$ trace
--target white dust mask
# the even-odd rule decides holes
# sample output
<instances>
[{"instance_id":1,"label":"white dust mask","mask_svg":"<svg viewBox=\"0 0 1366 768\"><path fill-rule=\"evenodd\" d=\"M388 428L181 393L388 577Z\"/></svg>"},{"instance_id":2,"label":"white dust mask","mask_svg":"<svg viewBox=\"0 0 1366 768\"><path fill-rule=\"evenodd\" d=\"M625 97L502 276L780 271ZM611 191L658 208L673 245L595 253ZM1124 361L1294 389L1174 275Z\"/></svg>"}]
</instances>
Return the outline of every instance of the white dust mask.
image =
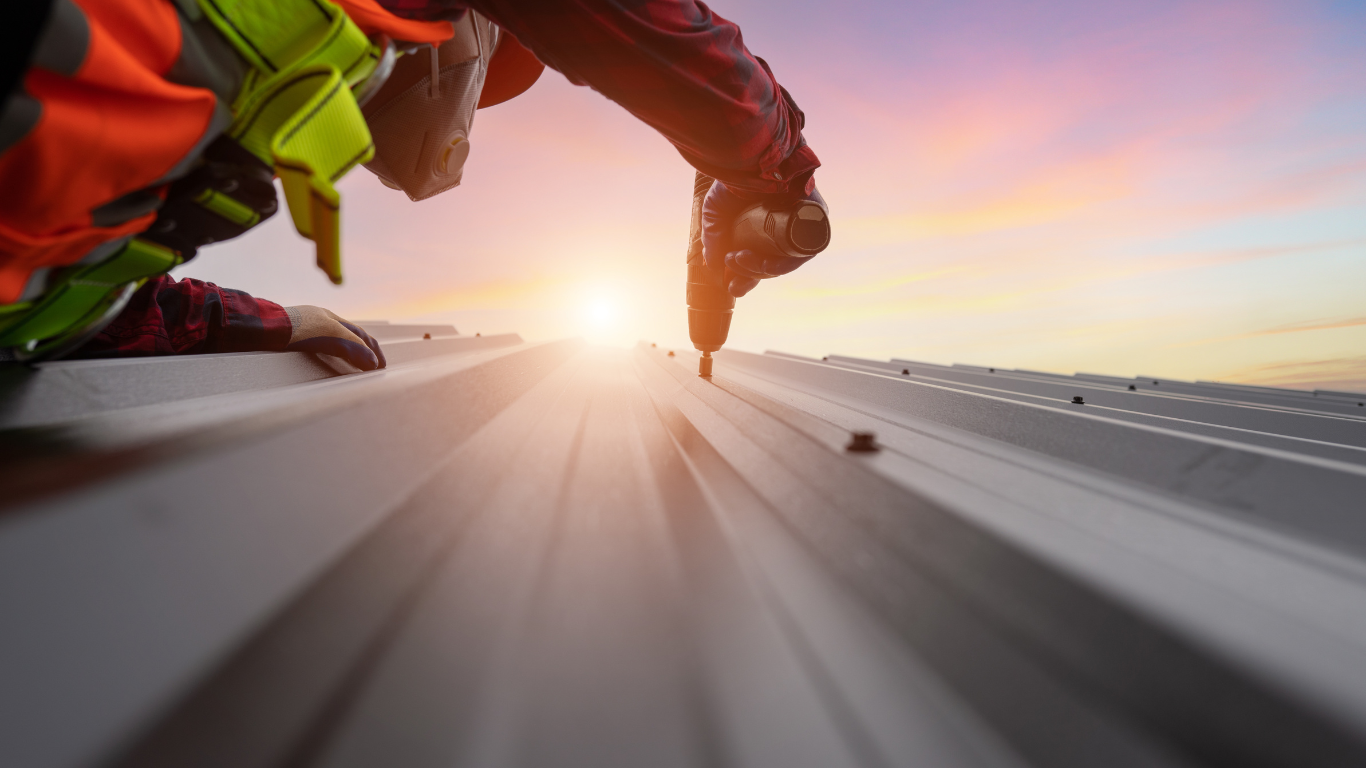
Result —
<instances>
[{"instance_id":1,"label":"white dust mask","mask_svg":"<svg viewBox=\"0 0 1366 768\"><path fill-rule=\"evenodd\" d=\"M471 10L455 25L456 35L436 48L419 49L402 57L392 77L364 112L375 146L375 156L365 167L375 173L386 186L404 191L413 201L426 199L459 185L470 147L469 136L492 52L496 49L498 28ZM428 72L417 77L424 62Z\"/></svg>"}]
</instances>

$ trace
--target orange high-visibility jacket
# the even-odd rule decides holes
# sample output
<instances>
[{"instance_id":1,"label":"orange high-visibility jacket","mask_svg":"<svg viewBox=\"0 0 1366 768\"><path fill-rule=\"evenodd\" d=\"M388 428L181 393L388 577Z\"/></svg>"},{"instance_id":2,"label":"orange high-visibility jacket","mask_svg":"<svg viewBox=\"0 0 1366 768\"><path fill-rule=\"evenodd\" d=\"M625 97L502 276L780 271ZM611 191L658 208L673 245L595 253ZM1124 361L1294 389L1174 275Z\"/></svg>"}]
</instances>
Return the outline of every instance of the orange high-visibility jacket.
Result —
<instances>
[{"instance_id":1,"label":"orange high-visibility jacket","mask_svg":"<svg viewBox=\"0 0 1366 768\"><path fill-rule=\"evenodd\" d=\"M223 52L204 49L228 44L185 18L172 0L54 0L20 87L6 101L0 123L0 306L41 294L47 269L97 259L126 236L144 231L153 222L169 181L182 175L231 119L228 107L234 95L225 84L234 80L215 70ZM399 40L432 44L452 36L450 23L403 20L387 12L373 0L334 0L366 34L382 33Z\"/></svg>"}]
</instances>

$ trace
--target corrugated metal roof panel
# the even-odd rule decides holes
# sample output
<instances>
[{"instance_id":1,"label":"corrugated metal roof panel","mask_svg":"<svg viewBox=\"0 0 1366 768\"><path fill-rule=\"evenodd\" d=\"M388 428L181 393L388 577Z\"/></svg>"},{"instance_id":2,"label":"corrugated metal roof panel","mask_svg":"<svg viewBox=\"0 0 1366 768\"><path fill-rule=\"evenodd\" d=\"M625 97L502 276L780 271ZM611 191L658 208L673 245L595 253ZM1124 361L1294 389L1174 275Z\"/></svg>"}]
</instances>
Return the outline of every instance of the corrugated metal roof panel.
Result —
<instances>
[{"instance_id":1,"label":"corrugated metal roof panel","mask_svg":"<svg viewBox=\"0 0 1366 768\"><path fill-rule=\"evenodd\" d=\"M1296 395L1200 385L1131 392L1110 381L974 368L720 352L712 381L695 377L695 355L643 346L629 352L491 338L472 346L410 341L386 372L275 379L150 402L109 397L64 420L61 414L0 432L10 496L0 519L0 737L6 765L404 766L507 765L893 766L1355 765L1366 756L1366 529L1361 523L1366 424ZM30 380L55 392L83 371ZM245 356L201 365L262 365Z\"/></svg>"}]
</instances>

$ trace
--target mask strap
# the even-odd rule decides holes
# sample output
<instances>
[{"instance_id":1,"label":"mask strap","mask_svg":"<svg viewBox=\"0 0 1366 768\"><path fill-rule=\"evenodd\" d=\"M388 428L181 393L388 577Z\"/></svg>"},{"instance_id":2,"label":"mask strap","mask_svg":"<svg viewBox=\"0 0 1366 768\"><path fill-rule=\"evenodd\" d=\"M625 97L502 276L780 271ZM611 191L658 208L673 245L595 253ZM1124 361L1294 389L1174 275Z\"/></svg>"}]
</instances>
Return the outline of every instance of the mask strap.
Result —
<instances>
[{"instance_id":1,"label":"mask strap","mask_svg":"<svg viewBox=\"0 0 1366 768\"><path fill-rule=\"evenodd\" d=\"M434 99L440 96L440 92L439 73L440 69L438 53L438 49L436 44L429 44L430 56L430 70L431 68L429 96Z\"/></svg>"},{"instance_id":2,"label":"mask strap","mask_svg":"<svg viewBox=\"0 0 1366 768\"><path fill-rule=\"evenodd\" d=\"M471 15L471 19L474 30L476 41L476 49L479 54L479 65L482 71L485 66L484 46L480 26L479 19Z\"/></svg>"}]
</instances>

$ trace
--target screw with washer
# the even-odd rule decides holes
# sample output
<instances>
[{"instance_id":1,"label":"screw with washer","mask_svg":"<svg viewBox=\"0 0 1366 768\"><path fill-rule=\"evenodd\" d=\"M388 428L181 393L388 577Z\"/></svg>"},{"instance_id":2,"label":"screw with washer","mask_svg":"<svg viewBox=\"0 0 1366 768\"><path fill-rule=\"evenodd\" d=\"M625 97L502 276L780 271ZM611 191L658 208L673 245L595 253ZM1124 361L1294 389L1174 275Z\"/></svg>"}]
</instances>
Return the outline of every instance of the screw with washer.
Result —
<instances>
[{"instance_id":1,"label":"screw with washer","mask_svg":"<svg viewBox=\"0 0 1366 768\"><path fill-rule=\"evenodd\" d=\"M429 340L432 338L430 333L424 333L423 335L423 339L425 340Z\"/></svg>"},{"instance_id":2,"label":"screw with washer","mask_svg":"<svg viewBox=\"0 0 1366 768\"><path fill-rule=\"evenodd\" d=\"M900 372L904 375L908 375L909 374L909 370L908 369L904 369Z\"/></svg>"},{"instance_id":3,"label":"screw with washer","mask_svg":"<svg viewBox=\"0 0 1366 768\"><path fill-rule=\"evenodd\" d=\"M1084 398L1079 395L1072 397L1072 404L1085 404Z\"/></svg>"},{"instance_id":4,"label":"screw with washer","mask_svg":"<svg viewBox=\"0 0 1366 768\"><path fill-rule=\"evenodd\" d=\"M1130 384L1127 388L1131 391L1136 391L1136 386L1132 384Z\"/></svg>"},{"instance_id":5,"label":"screw with washer","mask_svg":"<svg viewBox=\"0 0 1366 768\"><path fill-rule=\"evenodd\" d=\"M878 452L880 449L876 442L876 435L872 432L852 432L850 441L846 447L846 451L851 452Z\"/></svg>"}]
</instances>

